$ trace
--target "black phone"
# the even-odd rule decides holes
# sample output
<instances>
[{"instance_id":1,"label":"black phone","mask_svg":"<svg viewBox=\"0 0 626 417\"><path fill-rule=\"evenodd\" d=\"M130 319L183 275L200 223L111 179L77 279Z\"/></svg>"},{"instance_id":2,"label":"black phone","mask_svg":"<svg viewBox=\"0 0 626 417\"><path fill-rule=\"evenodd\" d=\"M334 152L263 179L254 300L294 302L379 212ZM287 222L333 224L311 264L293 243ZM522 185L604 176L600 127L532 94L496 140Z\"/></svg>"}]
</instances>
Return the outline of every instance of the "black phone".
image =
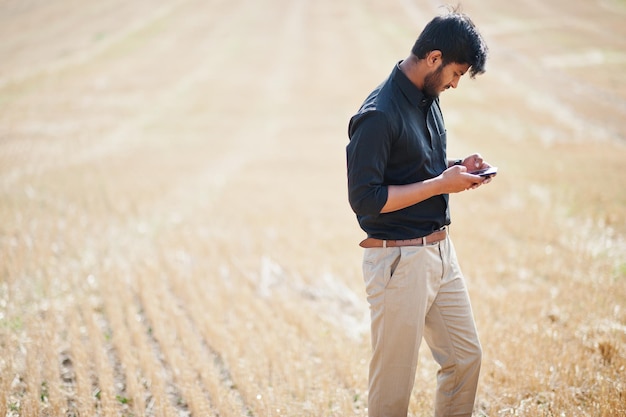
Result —
<instances>
[{"instance_id":1,"label":"black phone","mask_svg":"<svg viewBox=\"0 0 626 417\"><path fill-rule=\"evenodd\" d=\"M470 172L469 173L473 175L477 175L485 178L493 176L497 174L498 168L496 167L490 167L488 168L476 171Z\"/></svg>"}]
</instances>

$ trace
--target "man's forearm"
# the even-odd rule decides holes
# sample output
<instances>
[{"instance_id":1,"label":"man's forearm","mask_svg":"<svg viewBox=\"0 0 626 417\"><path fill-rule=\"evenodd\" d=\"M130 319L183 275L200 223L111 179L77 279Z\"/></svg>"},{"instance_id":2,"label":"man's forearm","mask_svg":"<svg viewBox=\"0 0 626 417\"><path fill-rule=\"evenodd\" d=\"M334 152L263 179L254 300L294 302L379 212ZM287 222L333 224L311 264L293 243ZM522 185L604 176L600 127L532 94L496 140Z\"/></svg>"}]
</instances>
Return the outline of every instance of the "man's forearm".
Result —
<instances>
[{"instance_id":1,"label":"man's forearm","mask_svg":"<svg viewBox=\"0 0 626 417\"><path fill-rule=\"evenodd\" d=\"M418 203L436 195L440 194L437 179L435 178L434 178L421 182L404 185L392 185L388 186L388 197L386 202L381 210L381 214L400 210Z\"/></svg>"},{"instance_id":2,"label":"man's forearm","mask_svg":"<svg viewBox=\"0 0 626 417\"><path fill-rule=\"evenodd\" d=\"M456 193L475 188L487 180L478 176L467 173L467 168L462 165L453 164L453 166L449 168L440 175L436 177L419 182L403 185L389 185L387 200L380 213L387 213L403 209L423 201L436 195Z\"/></svg>"}]
</instances>

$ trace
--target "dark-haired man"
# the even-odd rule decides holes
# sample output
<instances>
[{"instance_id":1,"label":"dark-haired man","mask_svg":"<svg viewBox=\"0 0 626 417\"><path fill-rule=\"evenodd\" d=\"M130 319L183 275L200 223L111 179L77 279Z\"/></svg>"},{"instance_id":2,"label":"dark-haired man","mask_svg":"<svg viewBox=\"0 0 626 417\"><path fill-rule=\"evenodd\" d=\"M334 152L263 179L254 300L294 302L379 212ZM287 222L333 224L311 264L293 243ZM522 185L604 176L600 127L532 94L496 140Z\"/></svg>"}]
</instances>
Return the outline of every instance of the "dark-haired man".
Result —
<instances>
[{"instance_id":1,"label":"dark-haired man","mask_svg":"<svg viewBox=\"0 0 626 417\"><path fill-rule=\"evenodd\" d=\"M469 71L470 77L483 73L488 47L467 15L452 11L446 15L434 18L423 30L408 57L396 65L388 79L373 91L350 121L347 154L349 201L361 227L369 236L360 245L364 247L363 270L371 317L372 357L370 362L368 406L369 417L406 417L415 375L421 338L425 339L439 365L435 416L470 416L473 409L482 354L466 287L447 228L450 223L448 194L473 189L491 180L471 173L491 166L477 153L455 161L446 157L446 132L438 97L445 89L457 87L461 77Z\"/></svg>"}]
</instances>

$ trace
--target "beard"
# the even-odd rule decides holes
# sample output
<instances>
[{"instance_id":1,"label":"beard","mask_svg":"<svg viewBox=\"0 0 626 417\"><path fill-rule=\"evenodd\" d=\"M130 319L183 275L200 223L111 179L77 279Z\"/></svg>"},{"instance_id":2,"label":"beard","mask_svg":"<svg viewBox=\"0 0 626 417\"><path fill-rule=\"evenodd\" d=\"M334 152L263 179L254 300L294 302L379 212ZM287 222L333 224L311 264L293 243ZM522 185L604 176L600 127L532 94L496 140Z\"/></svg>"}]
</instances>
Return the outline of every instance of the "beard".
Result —
<instances>
[{"instance_id":1,"label":"beard","mask_svg":"<svg viewBox=\"0 0 626 417\"><path fill-rule=\"evenodd\" d=\"M437 98L442 90L443 89L442 76L443 65L441 64L436 70L426 75L424 80L423 91L424 95L432 99Z\"/></svg>"}]
</instances>

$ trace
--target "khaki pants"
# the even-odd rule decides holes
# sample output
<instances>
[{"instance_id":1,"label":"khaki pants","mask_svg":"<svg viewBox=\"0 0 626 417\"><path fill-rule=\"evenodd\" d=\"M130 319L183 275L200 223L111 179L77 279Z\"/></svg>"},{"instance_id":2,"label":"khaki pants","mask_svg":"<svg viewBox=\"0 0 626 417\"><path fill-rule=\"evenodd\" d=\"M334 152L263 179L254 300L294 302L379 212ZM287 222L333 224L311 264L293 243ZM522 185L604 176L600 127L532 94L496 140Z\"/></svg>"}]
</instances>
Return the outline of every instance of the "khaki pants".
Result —
<instances>
[{"instance_id":1,"label":"khaki pants","mask_svg":"<svg viewBox=\"0 0 626 417\"><path fill-rule=\"evenodd\" d=\"M387 248L371 248L365 250L363 262L364 277L371 313L372 356L370 364L368 406L370 417L406 417L412 389L414 384L419 347L423 336L432 352L433 356L440 366L437 376L437 385L435 417L472 415L480 367L482 353L465 284L450 237L434 245Z\"/></svg>"}]
</instances>

